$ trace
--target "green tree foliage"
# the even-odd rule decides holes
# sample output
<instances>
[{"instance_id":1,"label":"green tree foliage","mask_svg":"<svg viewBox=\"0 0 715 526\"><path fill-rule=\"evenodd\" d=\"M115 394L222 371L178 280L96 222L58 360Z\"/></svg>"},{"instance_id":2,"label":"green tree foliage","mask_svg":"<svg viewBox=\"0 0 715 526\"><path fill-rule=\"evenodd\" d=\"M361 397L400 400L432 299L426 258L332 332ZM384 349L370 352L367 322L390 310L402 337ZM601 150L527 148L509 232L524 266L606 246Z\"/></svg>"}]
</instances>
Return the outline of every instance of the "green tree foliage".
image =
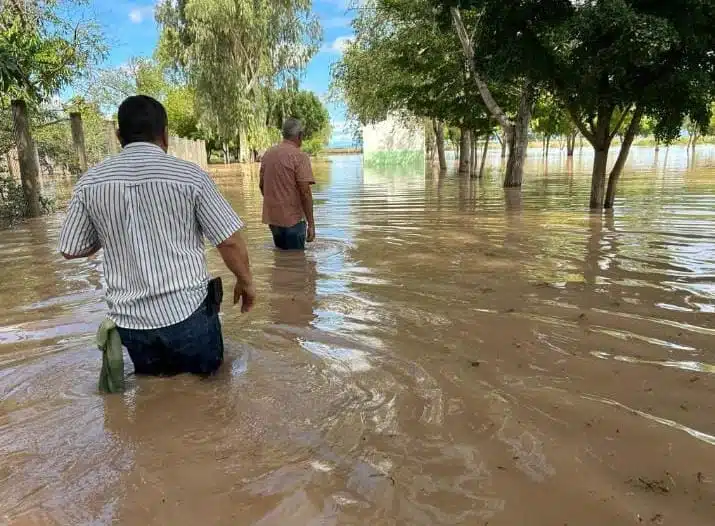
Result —
<instances>
[{"instance_id":1,"label":"green tree foliage","mask_svg":"<svg viewBox=\"0 0 715 526\"><path fill-rule=\"evenodd\" d=\"M275 91L273 104L272 124L279 130L284 120L289 117L294 117L300 119L305 129L305 139L303 145L303 150L312 155L319 154L328 142L331 134L330 117L328 110L317 95L310 91L297 91L289 89Z\"/></svg>"},{"instance_id":2,"label":"green tree foliage","mask_svg":"<svg viewBox=\"0 0 715 526\"><path fill-rule=\"evenodd\" d=\"M142 57L140 58L131 58L128 63L119 67L101 70L89 82L86 90L88 99L97 104L107 114L114 114L124 98L134 95L147 95L155 98L164 104L168 115L170 133L178 136L197 139L205 138L198 125L199 121L195 105L195 92L180 79L176 78L157 60Z\"/></svg>"},{"instance_id":3,"label":"green tree foliage","mask_svg":"<svg viewBox=\"0 0 715 526\"><path fill-rule=\"evenodd\" d=\"M58 0L48 0L41 2L6 2L0 10L0 101L5 106L11 98L25 99L30 104L41 102L57 92L86 71L91 65L104 56L106 48L97 25L91 22L70 22L60 16L63 4L72 4L77 2L62 2Z\"/></svg>"},{"instance_id":4,"label":"green tree foliage","mask_svg":"<svg viewBox=\"0 0 715 526\"><path fill-rule=\"evenodd\" d=\"M147 95L163 101L167 95L170 85L166 77L165 70L157 61L143 57L132 57L122 66L100 70L88 80L86 91L88 99L98 103L103 110L108 113L115 113L118 106L125 98L134 95Z\"/></svg>"},{"instance_id":5,"label":"green tree foliage","mask_svg":"<svg viewBox=\"0 0 715 526\"><path fill-rule=\"evenodd\" d=\"M453 31L444 31L439 15L428 0L373 0L362 8L354 23L355 39L347 48L341 61L333 67L331 91L344 100L350 117L363 125L383 120L390 114L415 116L429 119L431 129L435 120L438 129L442 129L441 123L472 131L479 136L484 136L491 132L493 126L479 93L474 90L470 71L462 54L460 42ZM446 168L442 157L441 167Z\"/></svg>"},{"instance_id":6,"label":"green tree foliage","mask_svg":"<svg viewBox=\"0 0 715 526\"><path fill-rule=\"evenodd\" d=\"M235 139L239 146L254 149L263 147L272 133L266 128L270 112L270 94L274 87L283 85L296 77L317 50L320 39L320 27L316 17L311 12L311 0L227 0L220 2L208 0L165 0L158 5L157 16L162 32L159 55L171 61L197 94L196 101L202 126L213 134L226 140Z\"/></svg>"},{"instance_id":7,"label":"green tree foliage","mask_svg":"<svg viewBox=\"0 0 715 526\"><path fill-rule=\"evenodd\" d=\"M540 36L541 48L547 50L552 62L546 71L556 93L566 102L575 122L596 151L592 185L591 208L613 207L617 182L626 159L633 136L637 133L643 115L654 117L656 138L667 143L678 136L685 115L700 126L708 126L715 69L713 19L715 15L715 4L698 0L683 0L671 2L627 2L623 0L609 0L600 2L588 1L580 5L566 4L563 20L554 30ZM628 123L619 157L608 179L608 188L604 198L605 174L608 147L627 119Z\"/></svg>"},{"instance_id":8,"label":"green tree foliage","mask_svg":"<svg viewBox=\"0 0 715 526\"><path fill-rule=\"evenodd\" d=\"M50 174L56 171L60 173L67 172L76 175L80 173L79 161L74 150L69 119L69 114L73 112L81 113L85 140L85 147L87 155L87 161L89 165L97 164L108 155L107 140L107 122L98 105L87 101L80 97L74 97L60 110L49 111L40 107L33 115L34 125L34 137L43 171Z\"/></svg>"},{"instance_id":9,"label":"green tree foliage","mask_svg":"<svg viewBox=\"0 0 715 526\"><path fill-rule=\"evenodd\" d=\"M505 76L522 75L547 88L565 105L580 131L593 146L596 153L593 171L591 208L613 207L617 181L643 116L652 116L657 139L667 141L677 137L685 115L702 127L709 121L715 70L715 33L711 29L715 14L715 2L699 0L672 0L664 3L645 0L525 0L516 3L493 0L450 0L436 3L466 10L478 18L480 28L473 39L479 62L502 70ZM606 171L608 150L614 137L623 132L623 146L609 178L606 192Z\"/></svg>"},{"instance_id":10,"label":"green tree foliage","mask_svg":"<svg viewBox=\"0 0 715 526\"><path fill-rule=\"evenodd\" d=\"M195 94L192 89L186 86L174 86L167 89L165 100L163 102L166 109L169 121L169 131L176 136L197 139L205 138L205 136L199 128L199 121L195 106Z\"/></svg>"},{"instance_id":11,"label":"green tree foliage","mask_svg":"<svg viewBox=\"0 0 715 526\"><path fill-rule=\"evenodd\" d=\"M362 124L372 123L385 119L389 113L407 112L421 117L436 118L453 125L472 129L478 127L487 115L479 95L475 94L467 77L467 69L456 34L443 31L440 21L428 2L421 0L374 0L362 9L354 23L355 39L345 50L342 60L335 65L332 72L332 90L345 100L349 115Z\"/></svg>"},{"instance_id":12,"label":"green tree foliage","mask_svg":"<svg viewBox=\"0 0 715 526\"><path fill-rule=\"evenodd\" d=\"M533 131L546 137L562 136L567 135L571 132L574 125L568 113L560 101L556 100L550 93L544 92L540 96L535 105L533 114L532 127Z\"/></svg>"}]
</instances>

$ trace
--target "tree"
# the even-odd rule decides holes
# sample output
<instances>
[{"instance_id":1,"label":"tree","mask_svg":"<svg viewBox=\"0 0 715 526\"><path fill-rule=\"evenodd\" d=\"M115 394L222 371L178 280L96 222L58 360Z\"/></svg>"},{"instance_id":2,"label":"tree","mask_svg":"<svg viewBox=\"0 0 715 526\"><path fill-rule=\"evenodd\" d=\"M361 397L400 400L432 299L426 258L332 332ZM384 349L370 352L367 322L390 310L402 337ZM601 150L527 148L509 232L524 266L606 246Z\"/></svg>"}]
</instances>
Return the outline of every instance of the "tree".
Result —
<instances>
[{"instance_id":1,"label":"tree","mask_svg":"<svg viewBox=\"0 0 715 526\"><path fill-rule=\"evenodd\" d=\"M309 139L319 134L329 127L330 123L330 116L328 110L317 95L310 91L278 90L275 95L273 106L273 123L276 128L280 129L285 119L289 117L298 118L304 126L305 138Z\"/></svg>"},{"instance_id":2,"label":"tree","mask_svg":"<svg viewBox=\"0 0 715 526\"><path fill-rule=\"evenodd\" d=\"M463 170L469 169L471 143L469 135L483 123L486 117L486 111L479 96L466 86L471 86L470 72L460 50L460 44L454 33L444 32L437 14L428 0L373 0L361 10L353 25L356 33L354 42L348 46L341 61L334 66L332 88L345 101L350 117L365 125L385 119L388 115L404 113L433 120L437 150L444 152L444 126L458 126L467 133L459 133L470 146L461 149ZM443 153L439 157L441 169L446 169L446 158Z\"/></svg>"},{"instance_id":3,"label":"tree","mask_svg":"<svg viewBox=\"0 0 715 526\"><path fill-rule=\"evenodd\" d=\"M688 116L699 125L706 126L709 119L715 68L715 34L712 30L715 4L698 0L681 0L666 2L612 0L573 2L565 0L531 3L547 4L559 20L548 27L527 26L526 30L538 54L544 58L543 78L566 106L579 130L595 149L590 205L592 209L610 208L614 205L617 183L643 116L649 115L656 121L655 132L657 141L667 142L678 136L683 118ZM606 174L609 147L626 122L621 148L616 162L607 179Z\"/></svg>"},{"instance_id":4,"label":"tree","mask_svg":"<svg viewBox=\"0 0 715 526\"><path fill-rule=\"evenodd\" d=\"M0 9L0 108L12 107L15 142L18 152L25 205L28 216L38 216L42 211L39 188L39 167L36 161L35 146L31 131L30 115L32 110L80 75L106 52L101 35L93 23L73 23L61 17L60 1L41 2L12 2Z\"/></svg>"},{"instance_id":5,"label":"tree","mask_svg":"<svg viewBox=\"0 0 715 526\"><path fill-rule=\"evenodd\" d=\"M489 53L484 53L484 48L493 48L492 35L485 31L476 31L482 27L482 18L490 20L491 15L485 14L490 5L484 5L481 11L473 10L473 14L480 15L474 23L475 30L470 33L458 7L451 7L450 11L453 23L460 41L478 92L492 117L498 122L505 132L505 137L508 142L509 154L504 183L504 187L521 187L523 179L523 170L528 144L528 130L533 105L536 95L536 90L531 79L520 71L516 73L512 70L499 68L498 73L493 73L494 77L506 82L510 81L519 86L519 102L514 118L509 117L492 92L483 73L485 66L477 64L478 57L490 57ZM504 40L497 45L506 48ZM492 63L498 62L487 61L487 68Z\"/></svg>"},{"instance_id":6,"label":"tree","mask_svg":"<svg viewBox=\"0 0 715 526\"><path fill-rule=\"evenodd\" d=\"M7 2L0 11L0 102L5 106L11 98L24 100L31 105L44 101L74 80L86 73L89 67L105 56L106 50L101 32L94 22L72 22L62 18L62 4L73 4L77 2L56 0L45 2Z\"/></svg>"},{"instance_id":7,"label":"tree","mask_svg":"<svg viewBox=\"0 0 715 526\"><path fill-rule=\"evenodd\" d=\"M86 83L85 93L87 99L97 103L107 113L115 113L118 107L125 98L134 95L147 95L163 102L167 97L169 89L172 85L167 78L165 68L158 62L152 59L143 57L131 57L126 64L118 67L102 69L94 74Z\"/></svg>"},{"instance_id":8,"label":"tree","mask_svg":"<svg viewBox=\"0 0 715 526\"><path fill-rule=\"evenodd\" d=\"M571 140L575 141L575 134L573 131L575 127L572 122L570 117L560 101L556 100L553 95L547 92L543 92L538 99L534 108L532 126L533 131L542 135L544 140L544 155L548 156L550 139L555 136L566 136L567 138L569 155L573 155L573 148Z\"/></svg>"},{"instance_id":9,"label":"tree","mask_svg":"<svg viewBox=\"0 0 715 526\"><path fill-rule=\"evenodd\" d=\"M195 102L195 94L193 90L186 86L172 86L167 89L164 104L167 112L170 133L179 137L184 137L194 139L205 139L205 135L199 127L199 118L196 111Z\"/></svg>"},{"instance_id":10,"label":"tree","mask_svg":"<svg viewBox=\"0 0 715 526\"><path fill-rule=\"evenodd\" d=\"M593 209L613 207L618 180L643 116L648 115L656 119L656 140L669 141L676 137L686 115L703 127L708 123L713 90L715 32L711 30L715 9L714 2L699 0L675 0L664 3L645 0L524 0L515 3L491 0L442 0L439 5L450 7L453 20L474 70L478 88L490 110L504 127L509 124L483 83L479 83L482 68L494 79L501 75L524 79L531 86L545 87L562 101L582 135L591 143L595 151L590 204ZM619 156L608 177L606 173L609 146L627 121ZM460 21L462 11L476 18L478 25L469 25Z\"/></svg>"},{"instance_id":11,"label":"tree","mask_svg":"<svg viewBox=\"0 0 715 526\"><path fill-rule=\"evenodd\" d=\"M296 77L317 50L321 32L317 18L310 12L311 0L228 0L221 2L206 0L163 0L157 8L157 20L161 28L160 55L169 59L195 92L197 107L202 127L227 142L234 139L240 153L264 147L272 134L267 128L270 94L274 87L283 85Z\"/></svg>"},{"instance_id":12,"label":"tree","mask_svg":"<svg viewBox=\"0 0 715 526\"><path fill-rule=\"evenodd\" d=\"M148 95L162 102L167 112L170 133L177 136L195 139L206 138L199 128L199 120L195 103L195 92L179 77L173 76L166 66L157 60L143 57L132 57L126 64L119 67L102 69L87 82L86 99L96 104L107 114L114 114L124 98L135 95Z\"/></svg>"},{"instance_id":13,"label":"tree","mask_svg":"<svg viewBox=\"0 0 715 526\"><path fill-rule=\"evenodd\" d=\"M73 144L70 128L68 122L70 113L76 112L81 114L85 140L85 146L88 164L93 165L102 160L107 154L106 130L107 122L102 112L96 103L89 102L81 97L72 97L61 110L42 108L37 109L32 116L35 123L35 129L34 136L41 164L46 171L51 172L56 168L76 175L81 172L79 162Z\"/></svg>"}]
</instances>

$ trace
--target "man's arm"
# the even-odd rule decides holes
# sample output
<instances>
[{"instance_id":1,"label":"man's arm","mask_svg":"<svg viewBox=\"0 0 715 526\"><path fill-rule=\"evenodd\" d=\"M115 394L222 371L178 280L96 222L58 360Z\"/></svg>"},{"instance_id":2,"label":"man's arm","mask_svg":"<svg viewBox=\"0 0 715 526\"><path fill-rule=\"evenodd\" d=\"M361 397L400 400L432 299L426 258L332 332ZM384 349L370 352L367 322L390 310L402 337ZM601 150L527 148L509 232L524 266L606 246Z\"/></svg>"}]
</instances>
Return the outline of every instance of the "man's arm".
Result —
<instances>
[{"instance_id":1,"label":"man's arm","mask_svg":"<svg viewBox=\"0 0 715 526\"><path fill-rule=\"evenodd\" d=\"M301 154L296 171L296 182L304 215L308 224L307 241L312 242L315 238L315 232L314 209L311 185L315 183L309 157L305 154Z\"/></svg>"},{"instance_id":2,"label":"man's arm","mask_svg":"<svg viewBox=\"0 0 715 526\"><path fill-rule=\"evenodd\" d=\"M62 254L64 258L69 260L74 259L85 258L93 255L101 249L101 244L96 230L94 227L87 209L82 199L81 192L76 191L73 195L68 208L67 214L60 233L59 250Z\"/></svg>"},{"instance_id":3,"label":"man's arm","mask_svg":"<svg viewBox=\"0 0 715 526\"><path fill-rule=\"evenodd\" d=\"M239 231L243 227L243 223L223 196L208 175L204 174L204 184L198 195L196 207L196 217L203 233L209 241L218 249L227 268L233 273L237 280L234 290L234 304L242 301L241 312L248 312L254 304L256 294L253 284L247 247Z\"/></svg>"},{"instance_id":4,"label":"man's arm","mask_svg":"<svg viewBox=\"0 0 715 526\"><path fill-rule=\"evenodd\" d=\"M234 305L241 301L241 308L242 312L247 312L252 309L255 299L256 294L252 279L249 257L247 247L243 238L239 232L236 232L227 239L218 245L217 248L226 266L237 277L237 283L234 289Z\"/></svg>"},{"instance_id":5,"label":"man's arm","mask_svg":"<svg viewBox=\"0 0 715 526\"><path fill-rule=\"evenodd\" d=\"M313 204L313 200L311 186L312 183L300 182L299 181L298 186L302 208L308 224L308 242L312 242L315 237L315 229Z\"/></svg>"},{"instance_id":6,"label":"man's arm","mask_svg":"<svg viewBox=\"0 0 715 526\"><path fill-rule=\"evenodd\" d=\"M264 195L264 175L265 171L264 164L265 163L261 162L259 172L259 188L262 195Z\"/></svg>"}]
</instances>

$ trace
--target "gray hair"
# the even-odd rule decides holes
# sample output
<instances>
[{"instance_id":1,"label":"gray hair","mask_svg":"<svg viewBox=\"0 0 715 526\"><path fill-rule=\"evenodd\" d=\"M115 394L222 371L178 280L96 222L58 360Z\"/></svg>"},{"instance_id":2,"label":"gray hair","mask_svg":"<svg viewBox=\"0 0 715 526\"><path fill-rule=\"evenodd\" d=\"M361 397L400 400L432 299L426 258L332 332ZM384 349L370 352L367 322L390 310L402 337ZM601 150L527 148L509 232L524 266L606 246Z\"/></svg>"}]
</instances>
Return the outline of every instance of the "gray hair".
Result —
<instances>
[{"instance_id":1,"label":"gray hair","mask_svg":"<svg viewBox=\"0 0 715 526\"><path fill-rule=\"evenodd\" d=\"M295 118L291 117L286 119L283 124L282 129L282 134L284 139L292 139L297 138L300 134L304 132L304 129L301 121Z\"/></svg>"}]
</instances>

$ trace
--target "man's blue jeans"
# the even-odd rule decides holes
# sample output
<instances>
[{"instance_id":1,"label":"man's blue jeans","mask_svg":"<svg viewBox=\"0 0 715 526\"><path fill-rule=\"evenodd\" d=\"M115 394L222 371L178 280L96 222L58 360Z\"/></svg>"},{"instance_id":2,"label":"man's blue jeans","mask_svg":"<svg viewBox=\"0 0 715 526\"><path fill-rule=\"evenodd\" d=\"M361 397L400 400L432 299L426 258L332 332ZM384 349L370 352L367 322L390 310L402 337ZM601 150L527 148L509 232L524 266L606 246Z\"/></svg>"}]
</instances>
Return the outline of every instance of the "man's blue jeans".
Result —
<instances>
[{"instance_id":1,"label":"man's blue jeans","mask_svg":"<svg viewBox=\"0 0 715 526\"><path fill-rule=\"evenodd\" d=\"M213 374L223 362L224 348L218 312L210 308L207 300L187 319L174 325L158 329L140 330L118 328L123 345L127 350L134 364L136 375L170 376L182 373L190 373L202 375Z\"/></svg>"},{"instance_id":2,"label":"man's blue jeans","mask_svg":"<svg viewBox=\"0 0 715 526\"><path fill-rule=\"evenodd\" d=\"M307 236L307 227L306 222L302 221L291 227L283 227L272 225L270 227L276 247L285 250L304 250Z\"/></svg>"}]
</instances>

